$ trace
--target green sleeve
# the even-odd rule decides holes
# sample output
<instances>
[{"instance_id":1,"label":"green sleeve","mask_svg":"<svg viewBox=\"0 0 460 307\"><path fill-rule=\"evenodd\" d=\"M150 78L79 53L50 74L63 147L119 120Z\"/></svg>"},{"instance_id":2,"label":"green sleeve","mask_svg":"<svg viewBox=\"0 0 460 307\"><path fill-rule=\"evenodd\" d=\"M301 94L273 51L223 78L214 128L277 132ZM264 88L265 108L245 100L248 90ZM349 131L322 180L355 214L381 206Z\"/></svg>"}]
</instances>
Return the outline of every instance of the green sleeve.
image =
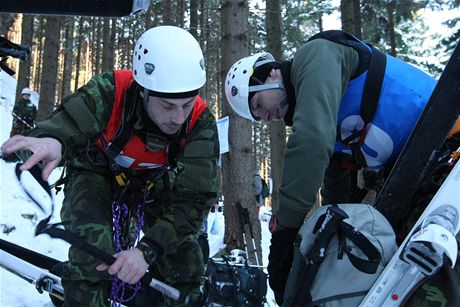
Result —
<instances>
[{"instance_id":1,"label":"green sleeve","mask_svg":"<svg viewBox=\"0 0 460 307\"><path fill-rule=\"evenodd\" d=\"M19 100L14 104L13 111L16 115L21 116L24 111L25 106L22 99L20 100Z\"/></svg>"},{"instance_id":2,"label":"green sleeve","mask_svg":"<svg viewBox=\"0 0 460 307\"><path fill-rule=\"evenodd\" d=\"M85 85L72 94L63 99L60 107L50 116L44 120L37 123L37 127L28 135L38 137L51 137L59 140L63 147L63 159L65 160L74 158L83 152L87 146L88 140L102 132L110 117L114 98L114 86L115 88L113 73L104 73L93 78Z\"/></svg>"},{"instance_id":3,"label":"green sleeve","mask_svg":"<svg viewBox=\"0 0 460 307\"><path fill-rule=\"evenodd\" d=\"M314 204L317 192L320 187L335 144L337 119L340 102L348 84L349 79L358 65L358 54L352 48L323 39L317 39L303 45L296 54L293 61L291 75L297 101L293 121L292 133L289 138L285 152L282 180L280 190L278 218L282 226L299 228L302 224L305 216Z\"/></svg>"},{"instance_id":4,"label":"green sleeve","mask_svg":"<svg viewBox=\"0 0 460 307\"><path fill-rule=\"evenodd\" d=\"M209 110L205 109L195 125L185 147L179 154L177 158L177 173L174 180L172 202L169 210L158 218L156 224L145 231L145 237L160 244L165 253L173 253L176 249L188 236L197 234L200 229L204 219L217 196L217 161L219 153L219 144L215 119Z\"/></svg>"}]
</instances>

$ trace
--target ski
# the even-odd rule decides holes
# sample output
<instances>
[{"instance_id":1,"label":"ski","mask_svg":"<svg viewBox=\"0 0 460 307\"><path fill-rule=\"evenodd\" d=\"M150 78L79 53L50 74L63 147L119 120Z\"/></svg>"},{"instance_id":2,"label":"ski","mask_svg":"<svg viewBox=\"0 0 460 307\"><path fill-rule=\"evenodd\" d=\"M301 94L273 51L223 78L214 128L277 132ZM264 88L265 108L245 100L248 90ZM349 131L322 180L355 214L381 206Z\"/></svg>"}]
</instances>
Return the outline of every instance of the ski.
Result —
<instances>
[{"instance_id":1,"label":"ski","mask_svg":"<svg viewBox=\"0 0 460 307\"><path fill-rule=\"evenodd\" d=\"M61 263L59 260L44 255L28 249L13 243L0 239L0 249L14 256L18 257L27 262L35 266L49 271L53 267Z\"/></svg>"},{"instance_id":2,"label":"ski","mask_svg":"<svg viewBox=\"0 0 460 307\"><path fill-rule=\"evenodd\" d=\"M438 271L449 259L450 265L454 267L457 257L458 246L455 236L460 230L460 163L456 163L444 182L397 251L362 302L360 307L383 306L399 306L407 300L412 292L426 279L435 275Z\"/></svg>"},{"instance_id":3,"label":"ski","mask_svg":"<svg viewBox=\"0 0 460 307\"><path fill-rule=\"evenodd\" d=\"M420 184L454 124L460 114L460 45L457 45L430 98L411 135L377 198L375 206L387 219L393 227L397 236L405 237L401 225L407 218L411 211L411 202Z\"/></svg>"},{"instance_id":4,"label":"ski","mask_svg":"<svg viewBox=\"0 0 460 307\"><path fill-rule=\"evenodd\" d=\"M15 256L0 249L0 266L10 272L35 286L39 293L47 292L51 295L63 301L63 295L64 291L62 286L60 277L50 273Z\"/></svg>"}]
</instances>

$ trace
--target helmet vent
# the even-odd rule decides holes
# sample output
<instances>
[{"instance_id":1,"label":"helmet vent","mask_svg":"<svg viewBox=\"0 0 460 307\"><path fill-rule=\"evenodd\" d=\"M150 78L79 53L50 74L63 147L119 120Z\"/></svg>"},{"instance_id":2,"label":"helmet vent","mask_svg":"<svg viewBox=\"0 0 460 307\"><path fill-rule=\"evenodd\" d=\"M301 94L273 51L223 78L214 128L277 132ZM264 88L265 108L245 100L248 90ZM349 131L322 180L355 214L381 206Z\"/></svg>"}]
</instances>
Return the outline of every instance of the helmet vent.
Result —
<instances>
[{"instance_id":1,"label":"helmet vent","mask_svg":"<svg viewBox=\"0 0 460 307\"><path fill-rule=\"evenodd\" d=\"M146 54L148 53L148 49L144 49L143 53Z\"/></svg>"}]
</instances>

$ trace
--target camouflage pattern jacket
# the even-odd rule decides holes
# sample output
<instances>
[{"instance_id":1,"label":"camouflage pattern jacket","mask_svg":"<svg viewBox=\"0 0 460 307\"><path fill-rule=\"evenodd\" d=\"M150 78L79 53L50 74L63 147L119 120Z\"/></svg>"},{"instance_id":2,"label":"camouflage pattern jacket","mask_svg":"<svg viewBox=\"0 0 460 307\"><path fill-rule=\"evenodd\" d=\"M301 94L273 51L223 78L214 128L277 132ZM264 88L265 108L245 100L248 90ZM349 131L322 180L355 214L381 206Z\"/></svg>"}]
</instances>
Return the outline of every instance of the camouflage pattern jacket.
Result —
<instances>
[{"instance_id":1,"label":"camouflage pattern jacket","mask_svg":"<svg viewBox=\"0 0 460 307\"><path fill-rule=\"evenodd\" d=\"M31 100L25 100L22 98L16 102L13 108L13 122L12 131L11 135L22 134L26 130L31 129L22 121L25 121L29 126L33 127L35 121L37 117L37 107L33 104Z\"/></svg>"},{"instance_id":2,"label":"camouflage pattern jacket","mask_svg":"<svg viewBox=\"0 0 460 307\"><path fill-rule=\"evenodd\" d=\"M156 194L167 194L168 201L163 199L162 207L168 206L163 210L157 210L155 224L144 226L145 238L159 244L165 253L174 253L176 249L188 236L197 234L200 229L202 223L217 195L217 161L219 153L219 145L215 119L209 109L205 108L196 121L193 128L185 137L185 141L175 159L176 165L175 172L169 172L170 186L168 192L159 179L154 188ZM70 170L90 170L106 176L115 176L110 167L110 161L97 144L105 130L111 116L114 104L115 90L115 82L114 73L110 72L96 76L70 96L64 98L59 108L48 118L38 123L36 128L31 132L29 136L42 137L52 137L60 141L63 146L63 158L61 163L66 165ZM135 104L136 121L133 126L133 133L147 144L145 151L152 147L149 140L159 141L168 139L148 117L144 109L139 95ZM151 172L158 172L158 169L148 170L121 169L128 176L137 176ZM157 142L153 147L159 147ZM161 144L166 147L166 142Z\"/></svg>"}]
</instances>

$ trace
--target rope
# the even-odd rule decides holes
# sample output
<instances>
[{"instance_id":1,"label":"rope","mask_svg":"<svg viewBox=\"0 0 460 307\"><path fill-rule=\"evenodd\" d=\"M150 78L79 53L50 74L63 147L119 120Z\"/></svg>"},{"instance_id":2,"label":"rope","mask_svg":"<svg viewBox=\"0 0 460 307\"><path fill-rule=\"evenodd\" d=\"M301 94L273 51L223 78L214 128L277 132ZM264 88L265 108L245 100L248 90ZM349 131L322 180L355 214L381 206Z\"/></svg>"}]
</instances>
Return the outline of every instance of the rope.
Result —
<instances>
[{"instance_id":1,"label":"rope","mask_svg":"<svg viewBox=\"0 0 460 307\"><path fill-rule=\"evenodd\" d=\"M134 298L141 287L141 283L140 281L133 285L128 284L120 280L115 274L112 284L110 298L112 302L112 306L118 306L122 303L128 302ZM120 205L120 201L114 201L112 204L112 209L114 233L114 238L115 248L117 253L122 251L123 247L121 242L121 238L123 234L121 224L124 220L128 222L128 232L129 230L129 218L130 218L128 206L124 203ZM132 247L136 246L140 240L140 233L144 223L144 206L147 202L146 200L148 193L148 189L144 188L144 200L138 204L136 208L136 214L138 218L138 221ZM132 294L126 298L126 290L129 289Z\"/></svg>"}]
</instances>

